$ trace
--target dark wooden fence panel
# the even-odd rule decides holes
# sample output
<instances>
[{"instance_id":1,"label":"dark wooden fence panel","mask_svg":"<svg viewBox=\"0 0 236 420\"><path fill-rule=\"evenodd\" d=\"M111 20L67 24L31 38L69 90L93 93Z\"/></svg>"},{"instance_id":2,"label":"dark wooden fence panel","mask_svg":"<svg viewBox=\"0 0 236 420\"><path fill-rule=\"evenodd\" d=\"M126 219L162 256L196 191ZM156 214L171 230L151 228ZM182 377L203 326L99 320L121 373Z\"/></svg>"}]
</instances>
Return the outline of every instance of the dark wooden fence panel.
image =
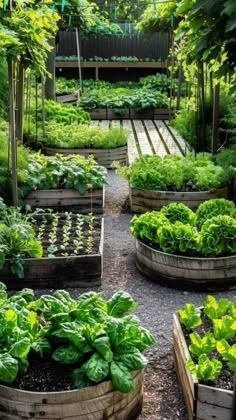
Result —
<instances>
[{"instance_id":1,"label":"dark wooden fence panel","mask_svg":"<svg viewBox=\"0 0 236 420\"><path fill-rule=\"evenodd\" d=\"M140 34L136 33L131 35L127 34L120 36L99 36L95 38L91 38L86 40L80 40L81 55L84 59L96 56L106 58L114 56L135 56L138 58L150 58L162 61L166 60L168 56L169 46L169 38L168 33L157 33L152 35ZM57 55L61 56L77 55L76 44L76 40L75 31L59 31L57 49Z\"/></svg>"}]
</instances>

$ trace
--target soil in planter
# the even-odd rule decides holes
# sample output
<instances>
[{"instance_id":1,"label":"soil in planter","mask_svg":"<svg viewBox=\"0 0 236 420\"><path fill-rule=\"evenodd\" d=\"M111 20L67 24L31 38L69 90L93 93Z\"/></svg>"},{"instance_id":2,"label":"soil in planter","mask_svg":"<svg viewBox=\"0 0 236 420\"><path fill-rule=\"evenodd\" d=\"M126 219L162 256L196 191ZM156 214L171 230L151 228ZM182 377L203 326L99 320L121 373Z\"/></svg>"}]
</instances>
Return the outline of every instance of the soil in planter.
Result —
<instances>
[{"instance_id":1,"label":"soil in planter","mask_svg":"<svg viewBox=\"0 0 236 420\"><path fill-rule=\"evenodd\" d=\"M234 374L228 368L227 363L221 360L223 364L223 368L221 373L218 378L214 381L209 381L205 383L198 381L201 383L208 386L229 390L233 391L234 383ZM193 330L201 336L205 335L206 332L209 332L212 324L208 317L202 312L201 318L202 320L202 324ZM182 327L185 339L188 346L190 345L189 335L191 332L187 331L183 324ZM209 358L214 358L219 359L218 351L214 350L209 353ZM236 343L236 339L234 337L233 339L227 340L231 346ZM190 353L192 358L195 364L197 361L197 357Z\"/></svg>"},{"instance_id":2,"label":"soil in planter","mask_svg":"<svg viewBox=\"0 0 236 420\"><path fill-rule=\"evenodd\" d=\"M66 391L70 390L75 389L71 383L71 374L74 367L73 366L61 365L55 362L51 359L47 360L38 358L29 359L30 365L27 373L22 376L19 376L12 384L8 385L14 388L35 392L47 392Z\"/></svg>"},{"instance_id":3,"label":"soil in planter","mask_svg":"<svg viewBox=\"0 0 236 420\"><path fill-rule=\"evenodd\" d=\"M76 248L74 241L79 239L76 233L77 225L77 219L75 215L72 215L72 222L70 231L68 235L69 235L68 245L63 249L61 249L61 245L63 245L63 227L66 222L66 218L64 215L60 215L57 227L56 241L54 244L58 249L54 254L55 257L95 254L99 252L99 248L101 233L101 223L99 219L94 219L93 224L93 230L91 233L89 230L89 223L85 221L82 228L82 233L83 235L81 248L74 252ZM48 251L48 247L51 245L50 240L50 234L52 230L52 221L48 220L44 227L42 239L40 239L43 249L43 257L51 256ZM36 237L38 237L40 231L40 227L43 222L41 216L34 225L34 228L36 232ZM87 245L90 240L91 242L91 246Z\"/></svg>"}]
</instances>

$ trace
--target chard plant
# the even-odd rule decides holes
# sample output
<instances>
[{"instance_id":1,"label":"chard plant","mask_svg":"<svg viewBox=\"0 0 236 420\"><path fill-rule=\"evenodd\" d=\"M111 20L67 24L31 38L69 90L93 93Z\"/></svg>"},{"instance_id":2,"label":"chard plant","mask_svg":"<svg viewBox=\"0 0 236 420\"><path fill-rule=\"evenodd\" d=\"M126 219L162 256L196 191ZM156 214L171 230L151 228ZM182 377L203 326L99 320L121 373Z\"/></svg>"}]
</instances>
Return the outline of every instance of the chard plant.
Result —
<instances>
[{"instance_id":1,"label":"chard plant","mask_svg":"<svg viewBox=\"0 0 236 420\"><path fill-rule=\"evenodd\" d=\"M53 214L52 216L51 229L50 229L48 241L50 244L47 249L48 253L48 256L53 257L58 250L57 241L58 240L57 237L58 229L59 215L57 214Z\"/></svg>"},{"instance_id":2,"label":"chard plant","mask_svg":"<svg viewBox=\"0 0 236 420\"><path fill-rule=\"evenodd\" d=\"M135 387L131 371L143 369L147 363L147 359L142 352L154 344L155 340L152 334L140 325L137 317L130 314L138 305L127 292L121 291L117 292L108 300L104 300L101 293L91 292L84 293L74 300L66 290L57 290L49 295L43 295L37 299L32 290L24 289L8 298L5 285L0 283L1 306L0 311L0 324L2 332L0 346L0 381L7 384L12 383L19 376L26 374L32 359L32 354L37 354L40 358L54 361L62 366L69 365L71 369L71 388L82 388L94 385L103 381L111 380L113 388L125 393L130 392Z\"/></svg>"},{"instance_id":3,"label":"chard plant","mask_svg":"<svg viewBox=\"0 0 236 420\"><path fill-rule=\"evenodd\" d=\"M65 215L66 215L66 219L62 230L62 244L60 245L60 249L63 250L62 256L67 256L69 255L67 251L66 251L69 245L70 245L70 241L72 225L72 213L66 212Z\"/></svg>"},{"instance_id":4,"label":"chard plant","mask_svg":"<svg viewBox=\"0 0 236 420\"><path fill-rule=\"evenodd\" d=\"M77 214L76 219L76 223L75 238L73 241L75 248L74 252L75 254L80 253L84 246L84 234L83 230L85 221L83 216L79 214Z\"/></svg>"},{"instance_id":5,"label":"chard plant","mask_svg":"<svg viewBox=\"0 0 236 420\"><path fill-rule=\"evenodd\" d=\"M86 242L86 252L89 254L91 254L93 249L94 241L94 223L95 217L91 214L89 214L87 218L88 224L88 234Z\"/></svg>"}]
</instances>

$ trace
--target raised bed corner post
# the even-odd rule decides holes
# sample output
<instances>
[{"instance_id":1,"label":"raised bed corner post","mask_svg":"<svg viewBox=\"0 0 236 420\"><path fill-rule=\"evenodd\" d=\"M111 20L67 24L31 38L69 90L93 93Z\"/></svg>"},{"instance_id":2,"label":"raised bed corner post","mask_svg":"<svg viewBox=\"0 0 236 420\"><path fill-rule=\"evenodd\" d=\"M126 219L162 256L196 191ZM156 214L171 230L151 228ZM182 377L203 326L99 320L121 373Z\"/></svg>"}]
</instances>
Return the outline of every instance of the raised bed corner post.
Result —
<instances>
[{"instance_id":1,"label":"raised bed corner post","mask_svg":"<svg viewBox=\"0 0 236 420\"><path fill-rule=\"evenodd\" d=\"M13 62L10 58L8 61L8 71L9 93L9 117L10 131L9 129L10 135L11 157L12 180L13 196L13 205L16 206L18 205L18 194L17 171L17 150L15 132L15 118L14 95L14 77Z\"/></svg>"},{"instance_id":2,"label":"raised bed corner post","mask_svg":"<svg viewBox=\"0 0 236 420\"><path fill-rule=\"evenodd\" d=\"M236 418L236 372L234 375L234 383L233 398L232 414L232 420L235 420Z\"/></svg>"},{"instance_id":3,"label":"raised bed corner post","mask_svg":"<svg viewBox=\"0 0 236 420\"><path fill-rule=\"evenodd\" d=\"M49 44L52 48L48 55L46 65L47 70L50 75L51 73L51 79L50 77L46 77L45 86L45 95L46 99L52 100L56 101L55 86L55 58L56 52L55 50L56 46L56 42L55 38L51 38L48 42Z\"/></svg>"}]
</instances>

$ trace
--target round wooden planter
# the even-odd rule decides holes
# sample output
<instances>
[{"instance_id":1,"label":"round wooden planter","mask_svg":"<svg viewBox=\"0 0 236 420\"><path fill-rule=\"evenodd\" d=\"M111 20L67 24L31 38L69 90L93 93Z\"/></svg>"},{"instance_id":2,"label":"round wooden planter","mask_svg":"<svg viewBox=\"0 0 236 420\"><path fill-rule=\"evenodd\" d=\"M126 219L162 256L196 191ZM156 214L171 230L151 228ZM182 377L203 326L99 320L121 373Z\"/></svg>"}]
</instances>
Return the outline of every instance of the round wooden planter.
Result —
<instances>
[{"instance_id":1,"label":"round wooden planter","mask_svg":"<svg viewBox=\"0 0 236 420\"><path fill-rule=\"evenodd\" d=\"M58 153L65 155L78 154L87 157L92 154L98 164L110 169L113 161L117 161L121 164L127 164L127 145L123 146L111 149L78 149L54 148L46 146L42 146L42 151L47 155L54 155Z\"/></svg>"},{"instance_id":2,"label":"round wooden planter","mask_svg":"<svg viewBox=\"0 0 236 420\"><path fill-rule=\"evenodd\" d=\"M147 190L135 188L130 185L129 191L130 207L132 212L137 213L143 213L149 211L155 210L159 210L163 206L168 204L172 202L180 202L186 205L191 209L195 209L203 202L210 199L217 198L228 198L228 188L226 187L216 190L212 192L208 191L198 192L181 192L161 191Z\"/></svg>"},{"instance_id":3,"label":"round wooden planter","mask_svg":"<svg viewBox=\"0 0 236 420\"><path fill-rule=\"evenodd\" d=\"M146 275L152 279L167 286L181 289L186 288L194 290L222 290L236 288L236 255L227 257L207 258L202 258L179 256L165 253L154 249L146 245L135 237L134 240L136 265L140 272Z\"/></svg>"},{"instance_id":4,"label":"round wooden planter","mask_svg":"<svg viewBox=\"0 0 236 420\"><path fill-rule=\"evenodd\" d=\"M143 371L133 372L135 384L135 389L127 394L122 393L118 391L114 391L110 381L104 382L98 385L78 390L45 393L24 391L0 385L0 419L9 420L25 420L32 419L37 420L41 419L48 420L130 420L135 420L142 410L143 392L142 386L143 384Z\"/></svg>"}]
</instances>

